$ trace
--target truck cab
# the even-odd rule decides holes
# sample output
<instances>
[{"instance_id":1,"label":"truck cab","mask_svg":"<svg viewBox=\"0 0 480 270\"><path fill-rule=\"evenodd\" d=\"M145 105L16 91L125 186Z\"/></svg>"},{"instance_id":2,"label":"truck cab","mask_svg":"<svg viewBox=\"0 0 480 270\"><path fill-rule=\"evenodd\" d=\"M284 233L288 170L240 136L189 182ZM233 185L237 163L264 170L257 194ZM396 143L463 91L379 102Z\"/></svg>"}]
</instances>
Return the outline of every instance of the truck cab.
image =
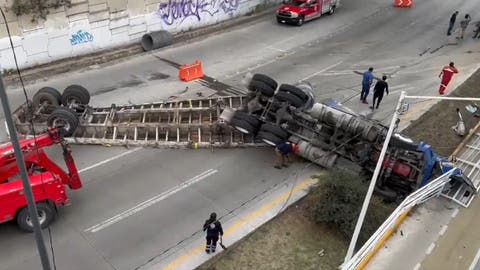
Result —
<instances>
[{"instance_id":1,"label":"truck cab","mask_svg":"<svg viewBox=\"0 0 480 270\"><path fill-rule=\"evenodd\" d=\"M312 20L319 17L324 14L332 15L335 11L339 4L339 0L286 0L282 6L277 10L276 17L278 23L293 24L300 26L303 25L304 22Z\"/></svg>"}]
</instances>

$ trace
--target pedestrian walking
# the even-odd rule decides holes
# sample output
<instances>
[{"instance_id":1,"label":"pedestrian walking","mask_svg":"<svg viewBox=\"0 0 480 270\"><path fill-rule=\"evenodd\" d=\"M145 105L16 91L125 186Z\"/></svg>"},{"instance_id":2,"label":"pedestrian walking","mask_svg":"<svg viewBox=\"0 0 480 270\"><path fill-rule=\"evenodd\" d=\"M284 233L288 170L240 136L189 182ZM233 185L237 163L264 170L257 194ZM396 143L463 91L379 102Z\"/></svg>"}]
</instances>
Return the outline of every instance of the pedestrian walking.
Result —
<instances>
[{"instance_id":1,"label":"pedestrian walking","mask_svg":"<svg viewBox=\"0 0 480 270\"><path fill-rule=\"evenodd\" d=\"M288 167L289 155L294 152L298 151L298 146L295 144L287 141L281 143L277 145L275 149L276 157L276 163L274 167L278 169L280 169L283 167Z\"/></svg>"},{"instance_id":2,"label":"pedestrian walking","mask_svg":"<svg viewBox=\"0 0 480 270\"><path fill-rule=\"evenodd\" d=\"M480 21L476 23L475 26L476 27L474 31L474 34L473 39L478 38L476 39L480 39Z\"/></svg>"},{"instance_id":3,"label":"pedestrian walking","mask_svg":"<svg viewBox=\"0 0 480 270\"><path fill-rule=\"evenodd\" d=\"M374 77L372 71L373 73L373 67L370 67L367 71L363 73L362 86L362 90L360 98L360 101L365 104L368 104L367 100L366 100L369 93L369 90L373 82Z\"/></svg>"},{"instance_id":4,"label":"pedestrian walking","mask_svg":"<svg viewBox=\"0 0 480 270\"><path fill-rule=\"evenodd\" d=\"M459 11L455 11L452 15L450 19L449 26L447 33L448 36L450 36L454 27L457 15L459 14Z\"/></svg>"},{"instance_id":5,"label":"pedestrian walking","mask_svg":"<svg viewBox=\"0 0 480 270\"><path fill-rule=\"evenodd\" d=\"M464 34L469 23L470 23L471 19L471 18L469 14L466 14L464 18L460 23L460 27L461 29L459 39L463 39L464 38Z\"/></svg>"},{"instance_id":6,"label":"pedestrian walking","mask_svg":"<svg viewBox=\"0 0 480 270\"><path fill-rule=\"evenodd\" d=\"M217 220L217 216L215 212L214 212L210 214L210 219L206 220L203 226L203 231L206 231L206 246L205 250L207 254L214 253L216 250L216 246L218 241L223 235L223 229L221 223Z\"/></svg>"},{"instance_id":7,"label":"pedestrian walking","mask_svg":"<svg viewBox=\"0 0 480 270\"><path fill-rule=\"evenodd\" d=\"M386 82L387 76L383 75L381 80L376 83L374 88L373 99L373 103L371 107L370 107L373 111L376 107L377 110L379 107L379 105L383 98L384 93L386 90L387 95L389 94L388 87L388 83ZM377 104L375 108L375 103Z\"/></svg>"},{"instance_id":8,"label":"pedestrian walking","mask_svg":"<svg viewBox=\"0 0 480 270\"><path fill-rule=\"evenodd\" d=\"M439 89L439 93L440 95L444 95L445 90L452 78L454 74L458 73L458 71L454 65L453 61L452 63L451 61L449 65L444 67L439 75L439 78L441 78L441 84Z\"/></svg>"}]
</instances>

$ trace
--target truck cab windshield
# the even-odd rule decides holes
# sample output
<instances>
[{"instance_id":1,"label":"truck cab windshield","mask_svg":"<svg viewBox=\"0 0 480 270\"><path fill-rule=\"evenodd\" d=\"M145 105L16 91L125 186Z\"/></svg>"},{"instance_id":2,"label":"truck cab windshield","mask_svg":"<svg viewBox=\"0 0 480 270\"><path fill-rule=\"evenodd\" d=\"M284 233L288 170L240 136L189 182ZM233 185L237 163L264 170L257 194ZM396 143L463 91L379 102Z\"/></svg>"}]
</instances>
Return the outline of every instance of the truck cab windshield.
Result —
<instances>
[{"instance_id":1,"label":"truck cab windshield","mask_svg":"<svg viewBox=\"0 0 480 270\"><path fill-rule=\"evenodd\" d=\"M300 7L304 7L306 6L306 2L304 1L293 0L289 0L284 3L287 5L288 5Z\"/></svg>"}]
</instances>

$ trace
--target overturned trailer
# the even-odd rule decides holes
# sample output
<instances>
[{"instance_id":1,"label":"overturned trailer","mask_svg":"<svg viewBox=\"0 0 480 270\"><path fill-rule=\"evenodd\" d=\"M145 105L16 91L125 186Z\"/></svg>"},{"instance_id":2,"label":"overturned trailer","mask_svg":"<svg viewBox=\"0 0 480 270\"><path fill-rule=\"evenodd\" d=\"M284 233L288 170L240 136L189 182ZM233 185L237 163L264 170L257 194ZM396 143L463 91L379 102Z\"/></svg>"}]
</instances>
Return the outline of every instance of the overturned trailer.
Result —
<instances>
[{"instance_id":1,"label":"overturned trailer","mask_svg":"<svg viewBox=\"0 0 480 270\"><path fill-rule=\"evenodd\" d=\"M86 144L146 146L176 148L221 147L255 147L268 145L273 146L288 140L299 145L299 150L297 154L323 167L329 168L335 165L339 156L361 166L367 175L372 174L379 157L388 128L379 122L355 113L334 100L315 102L312 85L304 82L295 85L285 84L279 85L274 79L262 74L255 74L249 79L247 95L242 96L220 97L119 106L113 104L107 107L92 107L87 104L90 98L86 89L77 85L70 86L61 94L53 89L41 90L33 97L33 101L25 103L14 112L17 129L22 133L28 135L33 132L32 123L38 133L50 126L62 127L69 143ZM400 134L395 134L391 139L375 191L392 200L404 197L452 167L451 163L435 154L429 145L422 143L416 143Z\"/></svg>"}]
</instances>

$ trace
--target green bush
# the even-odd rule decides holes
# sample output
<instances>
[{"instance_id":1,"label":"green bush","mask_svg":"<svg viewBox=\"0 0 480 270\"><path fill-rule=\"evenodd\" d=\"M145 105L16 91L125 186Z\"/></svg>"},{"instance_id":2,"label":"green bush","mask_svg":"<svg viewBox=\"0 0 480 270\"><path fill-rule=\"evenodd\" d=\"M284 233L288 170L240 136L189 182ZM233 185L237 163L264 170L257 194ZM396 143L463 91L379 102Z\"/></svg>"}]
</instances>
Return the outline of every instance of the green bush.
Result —
<instances>
[{"instance_id":1,"label":"green bush","mask_svg":"<svg viewBox=\"0 0 480 270\"><path fill-rule=\"evenodd\" d=\"M32 15L32 21L37 21L39 18L46 19L46 17L49 13L49 8L58 8L64 6L71 7L71 0L14 0L12 6L12 10L17 16L26 15Z\"/></svg>"},{"instance_id":2,"label":"green bush","mask_svg":"<svg viewBox=\"0 0 480 270\"><path fill-rule=\"evenodd\" d=\"M369 185L360 176L349 171L338 169L333 169L318 177L320 183L312 190L312 204L310 208L315 222L328 224L334 227L347 239L351 238ZM393 210L395 205L386 204L379 198L373 196L360 234L358 244L363 244L378 228Z\"/></svg>"}]
</instances>

